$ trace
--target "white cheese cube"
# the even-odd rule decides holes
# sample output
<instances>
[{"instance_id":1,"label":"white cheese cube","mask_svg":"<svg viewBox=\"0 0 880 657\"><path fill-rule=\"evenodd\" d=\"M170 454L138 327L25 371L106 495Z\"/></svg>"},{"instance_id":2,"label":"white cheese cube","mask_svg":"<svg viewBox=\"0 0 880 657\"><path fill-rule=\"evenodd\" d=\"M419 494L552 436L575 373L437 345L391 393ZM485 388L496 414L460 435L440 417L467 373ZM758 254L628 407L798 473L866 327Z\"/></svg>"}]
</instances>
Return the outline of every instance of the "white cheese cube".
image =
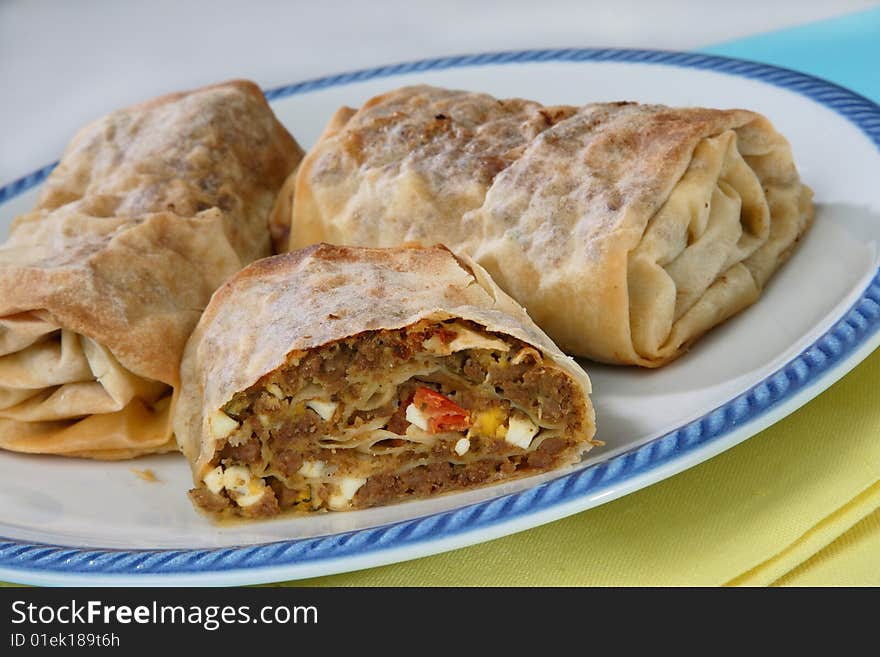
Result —
<instances>
[{"instance_id":1,"label":"white cheese cube","mask_svg":"<svg viewBox=\"0 0 880 657\"><path fill-rule=\"evenodd\" d=\"M257 503L261 500L267 489L260 479L257 481L252 481L249 485L247 492L243 494L236 494L235 499L236 503L241 507L247 507Z\"/></svg>"},{"instance_id":2,"label":"white cheese cube","mask_svg":"<svg viewBox=\"0 0 880 657\"><path fill-rule=\"evenodd\" d=\"M339 404L336 402L320 400L314 399L316 400L310 400L306 402L306 406L316 412L320 417L326 421L331 419L334 415Z\"/></svg>"},{"instance_id":3,"label":"white cheese cube","mask_svg":"<svg viewBox=\"0 0 880 657\"><path fill-rule=\"evenodd\" d=\"M298 472L301 476L308 478L319 478L324 474L325 468L325 463L322 461L304 461Z\"/></svg>"},{"instance_id":4,"label":"white cheese cube","mask_svg":"<svg viewBox=\"0 0 880 657\"><path fill-rule=\"evenodd\" d=\"M329 505L332 509L344 509L349 507L352 499L357 492L366 482L366 478L346 477L341 477L336 484L339 492L330 496Z\"/></svg>"},{"instance_id":5,"label":"white cheese cube","mask_svg":"<svg viewBox=\"0 0 880 657\"><path fill-rule=\"evenodd\" d=\"M408 422L425 431L428 431L428 418L416 405L412 403L406 408L405 417Z\"/></svg>"},{"instance_id":6,"label":"white cheese cube","mask_svg":"<svg viewBox=\"0 0 880 657\"><path fill-rule=\"evenodd\" d=\"M207 488L214 494L218 494L224 489L224 477L223 468L219 465L210 471L202 478Z\"/></svg>"},{"instance_id":7,"label":"white cheese cube","mask_svg":"<svg viewBox=\"0 0 880 657\"><path fill-rule=\"evenodd\" d=\"M223 485L228 491L241 492L246 491L249 483L252 478L250 471L244 466L238 465L234 465L226 468L223 474Z\"/></svg>"},{"instance_id":8,"label":"white cheese cube","mask_svg":"<svg viewBox=\"0 0 880 657\"><path fill-rule=\"evenodd\" d=\"M239 427L239 423L234 420L221 410L218 410L209 416L207 421L210 434L214 439L219 440L225 438Z\"/></svg>"},{"instance_id":9,"label":"white cheese cube","mask_svg":"<svg viewBox=\"0 0 880 657\"><path fill-rule=\"evenodd\" d=\"M532 439L539 432L539 427L527 416L519 412L515 412L510 415L508 422L508 429L505 436L505 441L513 445L522 449L528 449Z\"/></svg>"},{"instance_id":10,"label":"white cheese cube","mask_svg":"<svg viewBox=\"0 0 880 657\"><path fill-rule=\"evenodd\" d=\"M255 478L245 466L229 466L223 474L223 482L226 489L231 493L233 498L238 505L242 507L251 506L260 500L266 492L266 486L262 479Z\"/></svg>"}]
</instances>

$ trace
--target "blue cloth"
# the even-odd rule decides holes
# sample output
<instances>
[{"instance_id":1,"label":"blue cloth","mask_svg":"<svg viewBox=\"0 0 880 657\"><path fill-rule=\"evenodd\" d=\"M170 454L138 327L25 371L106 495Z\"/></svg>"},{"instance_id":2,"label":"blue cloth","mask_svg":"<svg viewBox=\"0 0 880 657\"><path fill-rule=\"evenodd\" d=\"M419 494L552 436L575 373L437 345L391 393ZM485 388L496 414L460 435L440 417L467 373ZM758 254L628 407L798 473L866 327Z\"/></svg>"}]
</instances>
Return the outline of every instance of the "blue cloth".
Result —
<instances>
[{"instance_id":1,"label":"blue cloth","mask_svg":"<svg viewBox=\"0 0 880 657\"><path fill-rule=\"evenodd\" d=\"M845 15L841 17L742 39L705 48L701 52L729 56L772 64L800 71L826 79L846 87L880 103L880 8Z\"/></svg>"}]
</instances>

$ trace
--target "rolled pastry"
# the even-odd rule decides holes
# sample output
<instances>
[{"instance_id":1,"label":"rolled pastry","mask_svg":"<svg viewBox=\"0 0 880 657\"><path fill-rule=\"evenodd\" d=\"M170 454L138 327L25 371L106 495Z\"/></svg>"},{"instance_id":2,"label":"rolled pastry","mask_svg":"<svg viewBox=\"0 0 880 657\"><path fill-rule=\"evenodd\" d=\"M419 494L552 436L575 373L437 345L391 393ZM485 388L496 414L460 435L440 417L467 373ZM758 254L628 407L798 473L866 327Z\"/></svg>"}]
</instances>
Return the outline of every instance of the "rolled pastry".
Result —
<instances>
[{"instance_id":1,"label":"rolled pastry","mask_svg":"<svg viewBox=\"0 0 880 657\"><path fill-rule=\"evenodd\" d=\"M342 108L278 199L275 222L291 218L290 249L321 241L355 245L386 246L409 241L440 242L474 257L565 351L605 362L657 367L679 356L697 337L757 300L769 277L790 254L813 217L812 192L800 182L788 143L763 116L746 110L721 110L605 102L578 107L547 107L525 100L501 100L482 94L420 86L400 89L370 100L358 111Z\"/></svg>"},{"instance_id":2,"label":"rolled pastry","mask_svg":"<svg viewBox=\"0 0 880 657\"><path fill-rule=\"evenodd\" d=\"M192 467L195 485L190 495L199 509L218 516L267 517L289 510L308 511L357 509L464 489L574 463L590 447L595 425L588 378L471 259L457 258L444 247L375 249L322 245L252 263L216 292L187 345L182 365L181 397L174 414L175 433Z\"/></svg>"},{"instance_id":3,"label":"rolled pastry","mask_svg":"<svg viewBox=\"0 0 880 657\"><path fill-rule=\"evenodd\" d=\"M0 447L16 451L114 459L173 449L169 409L185 342L214 290L228 277L249 262L272 253L267 220L280 186L302 156L300 148L274 116L256 85L239 81L166 97L108 115L79 131L45 184L35 210L14 220L10 237L0 248Z\"/></svg>"}]
</instances>

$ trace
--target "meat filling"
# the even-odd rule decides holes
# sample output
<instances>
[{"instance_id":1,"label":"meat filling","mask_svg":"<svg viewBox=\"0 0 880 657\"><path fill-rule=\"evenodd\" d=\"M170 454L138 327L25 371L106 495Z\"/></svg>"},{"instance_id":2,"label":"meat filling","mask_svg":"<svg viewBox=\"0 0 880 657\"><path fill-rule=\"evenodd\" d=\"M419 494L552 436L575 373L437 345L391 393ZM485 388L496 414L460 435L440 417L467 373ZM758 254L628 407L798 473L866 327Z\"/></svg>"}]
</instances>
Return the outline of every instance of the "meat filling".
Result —
<instances>
[{"instance_id":1,"label":"meat filling","mask_svg":"<svg viewBox=\"0 0 880 657\"><path fill-rule=\"evenodd\" d=\"M590 445L585 439L586 407L574 380L526 343L463 320L441 322L424 321L402 329L370 331L310 351L291 354L286 364L236 395L207 421L218 442L217 454L201 486L190 492L197 505L211 514L265 517L292 510L303 511L357 509L460 490L550 469L575 461Z\"/></svg>"}]
</instances>

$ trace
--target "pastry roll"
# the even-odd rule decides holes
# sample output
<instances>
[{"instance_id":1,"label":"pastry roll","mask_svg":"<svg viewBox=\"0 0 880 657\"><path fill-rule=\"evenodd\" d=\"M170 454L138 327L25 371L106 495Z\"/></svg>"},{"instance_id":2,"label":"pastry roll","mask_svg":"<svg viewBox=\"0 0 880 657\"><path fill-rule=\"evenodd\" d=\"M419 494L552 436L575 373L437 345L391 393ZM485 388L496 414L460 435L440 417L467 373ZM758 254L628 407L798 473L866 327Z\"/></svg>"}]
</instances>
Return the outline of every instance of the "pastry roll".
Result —
<instances>
[{"instance_id":1,"label":"pastry roll","mask_svg":"<svg viewBox=\"0 0 880 657\"><path fill-rule=\"evenodd\" d=\"M44 186L35 210L14 220L10 238L0 246L0 447L16 451L114 459L175 448L170 425L170 407L185 343L215 288L247 263L271 253L268 217L282 183L301 158L301 149L274 116L257 87L250 82L234 82L175 95L113 113L80 130Z\"/></svg>"},{"instance_id":2,"label":"pastry roll","mask_svg":"<svg viewBox=\"0 0 880 657\"><path fill-rule=\"evenodd\" d=\"M217 291L188 342L181 369L181 397L174 414L175 433L192 467L196 487L189 493L198 508L216 516L268 517L284 511L348 510L431 496L543 471L578 461L591 444L595 426L588 378L471 259L457 257L444 247L354 248L323 244L252 263Z\"/></svg>"},{"instance_id":3,"label":"pastry roll","mask_svg":"<svg viewBox=\"0 0 880 657\"><path fill-rule=\"evenodd\" d=\"M498 100L488 95L421 86L405 88L372 99L359 110L341 110L287 187L275 213L291 217L291 249L322 240L355 245L384 246L412 240L443 243L475 258L566 352L605 362L657 367L677 358L700 335L757 300L769 278L792 251L813 218L812 192L800 182L789 145L763 116L746 110L721 110L618 103L546 108L525 100Z\"/></svg>"}]
</instances>

